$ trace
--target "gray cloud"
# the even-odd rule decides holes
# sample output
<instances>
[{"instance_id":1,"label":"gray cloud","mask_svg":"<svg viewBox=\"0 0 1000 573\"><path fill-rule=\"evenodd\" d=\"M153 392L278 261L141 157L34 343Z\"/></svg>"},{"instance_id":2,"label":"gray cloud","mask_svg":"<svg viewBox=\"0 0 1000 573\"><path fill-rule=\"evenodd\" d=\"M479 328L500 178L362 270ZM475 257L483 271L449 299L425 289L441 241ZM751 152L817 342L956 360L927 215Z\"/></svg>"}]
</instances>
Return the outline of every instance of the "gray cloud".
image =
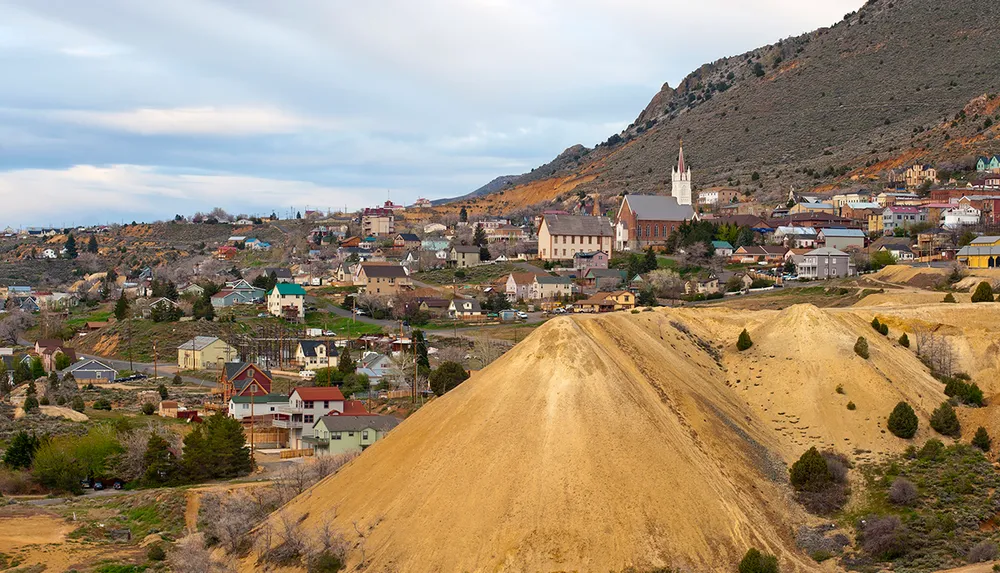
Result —
<instances>
[{"instance_id":1,"label":"gray cloud","mask_svg":"<svg viewBox=\"0 0 1000 573\"><path fill-rule=\"evenodd\" d=\"M793 0L703 0L698 3L643 0L448 0L351 2L344 0L173 0L169 2L135 2L131 0L7 0L0 4L0 74L6 85L0 96L0 191L14 193L40 189L57 205L63 198L77 197L73 218L119 211L127 218L156 218L218 206L237 211L269 210L330 197L330 204L355 208L373 202L372 190L392 189L399 200L462 194L501 174L527 171L575 143L593 145L630 122L664 81L674 83L699 64L836 21L861 0L832 0L821 5ZM51 207L43 213L18 203L0 214L0 224L54 223Z\"/></svg>"}]
</instances>

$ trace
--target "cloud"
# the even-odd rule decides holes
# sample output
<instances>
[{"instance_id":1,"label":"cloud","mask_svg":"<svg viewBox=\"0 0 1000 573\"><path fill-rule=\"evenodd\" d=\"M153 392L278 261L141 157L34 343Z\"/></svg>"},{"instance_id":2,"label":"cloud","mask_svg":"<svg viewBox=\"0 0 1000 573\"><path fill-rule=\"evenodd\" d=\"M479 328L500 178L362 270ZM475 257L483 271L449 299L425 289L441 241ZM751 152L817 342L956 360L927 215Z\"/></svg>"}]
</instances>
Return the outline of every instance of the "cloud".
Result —
<instances>
[{"instance_id":1,"label":"cloud","mask_svg":"<svg viewBox=\"0 0 1000 573\"><path fill-rule=\"evenodd\" d=\"M263 107L230 107L226 108L200 107L201 108L144 109L116 112L65 110L46 113L51 120L146 135L191 135L236 136L295 133L307 129L337 129L339 123L326 119L301 117L279 109Z\"/></svg>"},{"instance_id":2,"label":"cloud","mask_svg":"<svg viewBox=\"0 0 1000 573\"><path fill-rule=\"evenodd\" d=\"M159 184L191 189L200 173L229 196L222 196L203 183L185 202L217 201L235 205L250 199L232 180L295 182L289 193L311 199L318 188L349 196L348 204L372 203L389 187L402 200L463 195L499 175L532 169L574 144L595 145L633 120L666 80L673 85L701 64L835 22L863 0L831 0L819 3L796 0L703 0L695 3L676 0L381 0L377 2L239 0L173 0L169 2L137 2L130 0L3 0L0 5L0 73L5 81L0 103L0 181L22 181L30 172L50 183L72 175L62 190L51 189L52 200L76 201L73 190L89 181L78 165L114 172L87 196L94 213L131 208L154 217L166 216L129 198ZM0 217L49 217L44 211L24 211L19 202ZM154 193L157 209L193 211L185 205L164 206L168 192ZM295 203L265 194L265 203Z\"/></svg>"},{"instance_id":3,"label":"cloud","mask_svg":"<svg viewBox=\"0 0 1000 573\"><path fill-rule=\"evenodd\" d=\"M171 173L155 166L128 165L78 165L59 170L28 169L0 172L0 196L22 198L0 213L0 225L16 227L30 221L40 224L59 226L98 222L170 219L175 213L188 214L220 207L234 213L267 214L273 211L283 212L289 207L300 210L307 208L361 208L374 196L383 197L385 190L360 187L342 188L329 187L305 181L273 179L227 174Z\"/></svg>"}]
</instances>

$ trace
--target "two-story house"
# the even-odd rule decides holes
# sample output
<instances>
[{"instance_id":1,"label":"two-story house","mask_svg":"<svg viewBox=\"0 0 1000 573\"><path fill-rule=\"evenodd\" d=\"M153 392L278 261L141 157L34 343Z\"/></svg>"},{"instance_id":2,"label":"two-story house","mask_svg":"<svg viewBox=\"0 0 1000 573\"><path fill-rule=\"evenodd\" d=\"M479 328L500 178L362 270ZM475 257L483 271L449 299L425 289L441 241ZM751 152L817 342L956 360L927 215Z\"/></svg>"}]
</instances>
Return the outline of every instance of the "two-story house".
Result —
<instances>
[{"instance_id":1,"label":"two-story house","mask_svg":"<svg viewBox=\"0 0 1000 573\"><path fill-rule=\"evenodd\" d=\"M304 370L313 370L325 368L335 368L338 364L339 354L335 346L330 345L328 342L319 340L300 340L296 347L295 358L296 363Z\"/></svg>"},{"instance_id":2,"label":"two-story house","mask_svg":"<svg viewBox=\"0 0 1000 573\"><path fill-rule=\"evenodd\" d=\"M537 274L532 272L516 272L509 274L505 282L505 294L508 301L513 302L520 300L528 300L530 295L530 287L534 280Z\"/></svg>"},{"instance_id":3,"label":"two-story house","mask_svg":"<svg viewBox=\"0 0 1000 573\"><path fill-rule=\"evenodd\" d=\"M267 294L267 306L269 314L292 321L302 321L305 316L305 298L306 292L302 286L291 283L279 283Z\"/></svg>"},{"instance_id":4,"label":"two-story house","mask_svg":"<svg viewBox=\"0 0 1000 573\"><path fill-rule=\"evenodd\" d=\"M362 292L379 295L391 296L408 289L412 286L412 282L404 267L400 265L390 264L363 263L358 269L355 279L355 285L361 287Z\"/></svg>"},{"instance_id":5,"label":"two-story house","mask_svg":"<svg viewBox=\"0 0 1000 573\"><path fill-rule=\"evenodd\" d=\"M414 233L401 233L394 236L393 247L399 249L412 250L420 248L422 243L420 238Z\"/></svg>"},{"instance_id":6,"label":"two-story house","mask_svg":"<svg viewBox=\"0 0 1000 573\"><path fill-rule=\"evenodd\" d=\"M480 259L480 248L473 245L456 245L449 250L448 266L454 268L466 268L480 265L482 262Z\"/></svg>"},{"instance_id":7,"label":"two-story house","mask_svg":"<svg viewBox=\"0 0 1000 573\"><path fill-rule=\"evenodd\" d=\"M591 252L578 252L574 257L574 263L573 268L583 275L588 270L592 268L599 269L607 269L609 264L609 254L602 251L595 251Z\"/></svg>"},{"instance_id":8,"label":"two-story house","mask_svg":"<svg viewBox=\"0 0 1000 573\"><path fill-rule=\"evenodd\" d=\"M393 416L363 415L335 415L321 417L314 425L313 431L308 442L313 444L315 455L335 455L353 452L360 452L384 437L401 422Z\"/></svg>"},{"instance_id":9,"label":"two-story house","mask_svg":"<svg viewBox=\"0 0 1000 573\"><path fill-rule=\"evenodd\" d=\"M276 408L273 423L274 427L288 429L288 442L287 447L294 449L302 449L309 446L304 445L303 438L312 437L315 423L318 419L333 412L342 413L344 409L344 397L339 388L335 386L329 387L296 387L289 395L287 404Z\"/></svg>"},{"instance_id":10,"label":"two-story house","mask_svg":"<svg viewBox=\"0 0 1000 573\"><path fill-rule=\"evenodd\" d=\"M273 378L269 370L265 370L256 364L245 362L229 362L224 365L222 373L223 402L227 403L232 396L263 396L271 393Z\"/></svg>"},{"instance_id":11,"label":"two-story house","mask_svg":"<svg viewBox=\"0 0 1000 573\"><path fill-rule=\"evenodd\" d=\"M450 302L448 312L448 316L453 319L466 320L474 319L482 317L484 313L478 300L476 299L455 299Z\"/></svg>"},{"instance_id":12,"label":"two-story house","mask_svg":"<svg viewBox=\"0 0 1000 573\"><path fill-rule=\"evenodd\" d=\"M883 232L888 235L893 234L898 229L907 229L916 225L927 222L927 210L912 206L905 206L893 205L885 208L883 212L882 222Z\"/></svg>"},{"instance_id":13,"label":"two-story house","mask_svg":"<svg viewBox=\"0 0 1000 573\"><path fill-rule=\"evenodd\" d=\"M849 254L829 247L824 247L807 252L797 264L797 274L799 278L814 279L821 280L853 276L855 275L855 265Z\"/></svg>"},{"instance_id":14,"label":"two-story house","mask_svg":"<svg viewBox=\"0 0 1000 573\"><path fill-rule=\"evenodd\" d=\"M581 216L554 214L547 214L542 217L538 233L538 257L543 260L572 260L578 252L602 251L611 254L613 248L614 232L610 220L606 217Z\"/></svg>"},{"instance_id":15,"label":"two-story house","mask_svg":"<svg viewBox=\"0 0 1000 573\"><path fill-rule=\"evenodd\" d=\"M536 301L559 299L566 300L572 295L572 280L567 277L543 275L537 275L529 288L529 299Z\"/></svg>"},{"instance_id":16,"label":"two-story house","mask_svg":"<svg viewBox=\"0 0 1000 573\"><path fill-rule=\"evenodd\" d=\"M866 246L867 235L863 230L857 229L835 228L822 228L817 237L817 242L826 247L841 250L851 248L862 249Z\"/></svg>"}]
</instances>

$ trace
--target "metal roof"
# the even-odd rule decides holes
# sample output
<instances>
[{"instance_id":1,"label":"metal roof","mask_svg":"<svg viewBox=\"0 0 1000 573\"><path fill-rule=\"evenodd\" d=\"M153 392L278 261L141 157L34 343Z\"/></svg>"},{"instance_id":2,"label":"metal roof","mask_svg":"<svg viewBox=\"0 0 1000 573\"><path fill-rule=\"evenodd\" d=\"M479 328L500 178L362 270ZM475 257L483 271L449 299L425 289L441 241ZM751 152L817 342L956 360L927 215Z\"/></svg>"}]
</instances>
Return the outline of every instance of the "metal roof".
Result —
<instances>
[{"instance_id":1,"label":"metal roof","mask_svg":"<svg viewBox=\"0 0 1000 573\"><path fill-rule=\"evenodd\" d=\"M613 232L610 220L606 217L560 215L554 214L552 215L545 215L543 224L547 225L550 235L604 236L613 237Z\"/></svg>"},{"instance_id":2,"label":"metal roof","mask_svg":"<svg viewBox=\"0 0 1000 573\"><path fill-rule=\"evenodd\" d=\"M675 197L654 195L627 195L624 200L628 202L630 210L636 215L637 220L651 220L684 221L692 219L694 215L692 207L688 205L680 205Z\"/></svg>"}]
</instances>

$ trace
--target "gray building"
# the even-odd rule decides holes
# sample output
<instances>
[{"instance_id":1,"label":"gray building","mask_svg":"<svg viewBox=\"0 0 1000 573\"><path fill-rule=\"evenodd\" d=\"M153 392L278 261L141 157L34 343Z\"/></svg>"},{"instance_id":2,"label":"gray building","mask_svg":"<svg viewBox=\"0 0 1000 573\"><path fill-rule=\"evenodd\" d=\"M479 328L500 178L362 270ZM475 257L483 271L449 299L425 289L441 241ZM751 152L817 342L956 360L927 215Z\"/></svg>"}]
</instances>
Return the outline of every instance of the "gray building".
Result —
<instances>
[{"instance_id":1,"label":"gray building","mask_svg":"<svg viewBox=\"0 0 1000 573\"><path fill-rule=\"evenodd\" d=\"M818 279L823 280L827 279L851 276L855 275L855 266L849 254L829 247L824 247L804 254L796 265L798 278Z\"/></svg>"},{"instance_id":2,"label":"gray building","mask_svg":"<svg viewBox=\"0 0 1000 573\"><path fill-rule=\"evenodd\" d=\"M819 233L817 239L824 246L832 249L841 250L853 247L859 249L864 249L867 236L865 232L859 229L831 228L824 228Z\"/></svg>"}]
</instances>

